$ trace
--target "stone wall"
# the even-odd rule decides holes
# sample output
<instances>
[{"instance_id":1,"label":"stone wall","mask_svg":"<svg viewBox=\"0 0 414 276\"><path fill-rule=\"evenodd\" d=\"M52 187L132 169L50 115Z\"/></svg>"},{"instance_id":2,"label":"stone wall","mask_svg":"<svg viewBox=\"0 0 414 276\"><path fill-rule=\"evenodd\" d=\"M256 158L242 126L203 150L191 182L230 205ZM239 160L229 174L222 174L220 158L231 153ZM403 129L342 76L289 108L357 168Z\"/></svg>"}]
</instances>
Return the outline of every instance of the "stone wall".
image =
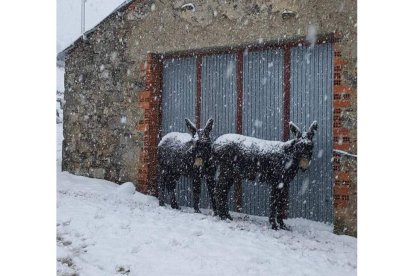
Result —
<instances>
[{"instance_id":1,"label":"stone wall","mask_svg":"<svg viewBox=\"0 0 414 276\"><path fill-rule=\"evenodd\" d=\"M163 53L224 46L235 46L243 44L258 44L281 39L289 39L307 35L309 30L322 34L334 33L339 38L334 49L340 54L334 66L340 65L335 72L335 78L340 78L340 83L336 89L342 98L336 100L340 106L339 120L343 129L347 129L346 135L337 135L336 148L356 154L356 119L357 93L356 80L357 51L356 0L339 1L325 0L255 0L251 1L233 0L196 0L188 1L146 0L133 2L124 10L116 13L99 25L97 30L88 36L87 41L76 44L69 54L66 62L66 94L63 161L64 169L77 174L119 181L133 181L140 191L149 192L147 188L149 179L145 176L152 166L150 152L154 146L156 125L149 131L158 107L156 77L151 76L152 68L158 68L153 58L150 62L148 53L154 53L161 58ZM336 157L340 169L334 173L337 180L346 174L346 182L336 181L335 185L340 187L343 202L335 201L335 221L343 225L335 228L337 233L356 234L356 184L356 159L352 158L346 163L342 157ZM182 5L192 2L194 9Z\"/></svg>"},{"instance_id":2,"label":"stone wall","mask_svg":"<svg viewBox=\"0 0 414 276\"><path fill-rule=\"evenodd\" d=\"M76 174L98 178L104 178L115 182L136 181L137 169L137 159L139 148L142 143L142 134L136 130L135 125L142 113L137 107L137 97L136 92L142 88L142 84L137 80L131 83L127 81L129 63L126 54L128 39L128 30L122 16L115 14L100 24L96 31L89 35L85 41L78 42L70 51L66 60L65 86L64 132L63 153L63 169Z\"/></svg>"}]
</instances>

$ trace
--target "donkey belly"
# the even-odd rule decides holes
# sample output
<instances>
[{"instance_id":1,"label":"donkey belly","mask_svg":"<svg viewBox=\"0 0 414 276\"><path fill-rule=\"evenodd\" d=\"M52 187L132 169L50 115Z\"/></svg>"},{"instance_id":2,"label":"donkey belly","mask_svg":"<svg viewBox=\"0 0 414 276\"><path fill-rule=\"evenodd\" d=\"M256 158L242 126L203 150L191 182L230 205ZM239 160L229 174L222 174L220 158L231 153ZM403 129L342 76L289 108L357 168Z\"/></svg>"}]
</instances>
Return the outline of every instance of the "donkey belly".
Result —
<instances>
[{"instance_id":1,"label":"donkey belly","mask_svg":"<svg viewBox=\"0 0 414 276\"><path fill-rule=\"evenodd\" d=\"M244 179L252 181L258 180L259 177L260 179L260 173L258 173L257 168L254 166L249 166L243 165L245 166L240 166L239 173L242 179Z\"/></svg>"},{"instance_id":2,"label":"donkey belly","mask_svg":"<svg viewBox=\"0 0 414 276\"><path fill-rule=\"evenodd\" d=\"M246 179L252 181L257 180L260 175L260 170L259 163L256 157L247 155L248 156L242 155L238 157L237 162L238 172L242 179Z\"/></svg>"}]
</instances>

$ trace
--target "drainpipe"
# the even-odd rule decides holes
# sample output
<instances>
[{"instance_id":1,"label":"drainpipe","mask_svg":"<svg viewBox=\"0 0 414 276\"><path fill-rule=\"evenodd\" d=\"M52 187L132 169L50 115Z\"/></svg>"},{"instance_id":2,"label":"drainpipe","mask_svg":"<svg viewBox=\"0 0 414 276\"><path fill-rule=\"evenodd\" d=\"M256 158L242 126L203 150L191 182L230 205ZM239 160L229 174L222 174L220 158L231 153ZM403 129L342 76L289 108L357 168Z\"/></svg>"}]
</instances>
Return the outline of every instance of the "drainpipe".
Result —
<instances>
[{"instance_id":1,"label":"drainpipe","mask_svg":"<svg viewBox=\"0 0 414 276\"><path fill-rule=\"evenodd\" d=\"M85 4L87 0L81 0L81 32L83 39L86 39L85 34L84 36L85 30Z\"/></svg>"}]
</instances>

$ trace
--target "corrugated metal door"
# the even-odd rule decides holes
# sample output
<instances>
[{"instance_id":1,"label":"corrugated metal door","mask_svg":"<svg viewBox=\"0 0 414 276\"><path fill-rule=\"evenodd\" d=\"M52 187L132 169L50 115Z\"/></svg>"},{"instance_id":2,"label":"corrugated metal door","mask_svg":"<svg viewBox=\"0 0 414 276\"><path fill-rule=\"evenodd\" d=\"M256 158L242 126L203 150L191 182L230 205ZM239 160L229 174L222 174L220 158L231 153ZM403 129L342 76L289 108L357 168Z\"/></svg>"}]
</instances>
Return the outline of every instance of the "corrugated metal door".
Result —
<instances>
[{"instance_id":1,"label":"corrugated metal door","mask_svg":"<svg viewBox=\"0 0 414 276\"><path fill-rule=\"evenodd\" d=\"M291 184L289 194L290 199L289 214L290 217L302 217L318 221L332 222L332 163L331 165L333 144L332 137L332 105L333 83L333 49L332 44L322 44L311 47L296 47L291 49L291 83L290 120L294 122L300 127L306 130L314 120L318 121L319 127L313 139L315 144L314 153L311 165L308 171L304 173L300 171Z\"/></svg>"},{"instance_id":2,"label":"corrugated metal door","mask_svg":"<svg viewBox=\"0 0 414 276\"><path fill-rule=\"evenodd\" d=\"M326 43L308 47L295 47L290 49L290 120L305 129L309 127L313 120L318 120L319 128L314 138L315 144L314 156L310 169L305 173L300 171L290 186L290 196L289 216L328 222L332 222L332 145L333 48L331 44ZM276 48L268 50L245 51L243 58L243 93L242 134L268 140L283 140L283 104L284 50ZM211 135L213 139L224 133L235 133L237 101L236 84L236 54L221 54L219 55L203 55L201 62L201 93L200 119L202 127L210 116L216 121ZM162 128L163 134L173 131L187 132L183 118L195 119L197 87L197 62L195 57L170 59L164 60L163 83L163 109ZM242 182L243 193L243 213L268 216L269 212L269 199L270 187L266 184ZM180 206L192 206L192 184L183 178L178 186ZM209 205L205 183L202 187L201 207L206 209ZM230 209L235 211L234 186L230 192Z\"/></svg>"},{"instance_id":3,"label":"corrugated metal door","mask_svg":"<svg viewBox=\"0 0 414 276\"><path fill-rule=\"evenodd\" d=\"M201 95L201 125L205 124L208 118L214 118L214 125L213 130L210 136L213 140L219 136L226 133L236 133L236 69L236 58L234 54L223 54L221 55L204 56L202 60ZM201 206L204 208L208 206L209 201L204 183L202 189ZM234 188L229 192L230 202L230 209L235 211Z\"/></svg>"},{"instance_id":4,"label":"corrugated metal door","mask_svg":"<svg viewBox=\"0 0 414 276\"><path fill-rule=\"evenodd\" d=\"M235 132L236 114L235 61L235 55L222 55L204 56L202 60L201 95L201 126L202 128L209 118L213 118L215 123L213 130L210 136L214 139L223 134ZM162 134L175 131L183 132L187 132L184 121L185 116L195 121L196 91L196 57L190 58L177 58L164 61L163 71L162 126ZM177 184L178 202L180 206L193 206L192 184L192 180L182 176ZM202 190L200 203L202 208L209 208L210 202L204 180L202 186ZM230 209L235 210L234 200L231 199ZM229 197L234 198L234 190L232 187ZM169 204L169 197L167 200Z\"/></svg>"},{"instance_id":5,"label":"corrugated metal door","mask_svg":"<svg viewBox=\"0 0 414 276\"><path fill-rule=\"evenodd\" d=\"M283 50L279 49L272 49L272 50L250 52L244 53L243 80L243 101L242 134L268 140L281 140L283 132ZM242 181L243 201L243 213L266 216L269 214L270 186L266 183L259 183L247 181Z\"/></svg>"},{"instance_id":6,"label":"corrugated metal door","mask_svg":"<svg viewBox=\"0 0 414 276\"><path fill-rule=\"evenodd\" d=\"M175 58L164 61L163 68L162 110L162 136L170 132L188 132L185 123L184 118L188 118L194 121L195 115L196 83L196 60L193 56L188 58ZM177 190L178 196L177 200L180 206L192 206L192 181L186 177L181 177L177 184ZM170 203L170 199L167 195L167 202Z\"/></svg>"}]
</instances>

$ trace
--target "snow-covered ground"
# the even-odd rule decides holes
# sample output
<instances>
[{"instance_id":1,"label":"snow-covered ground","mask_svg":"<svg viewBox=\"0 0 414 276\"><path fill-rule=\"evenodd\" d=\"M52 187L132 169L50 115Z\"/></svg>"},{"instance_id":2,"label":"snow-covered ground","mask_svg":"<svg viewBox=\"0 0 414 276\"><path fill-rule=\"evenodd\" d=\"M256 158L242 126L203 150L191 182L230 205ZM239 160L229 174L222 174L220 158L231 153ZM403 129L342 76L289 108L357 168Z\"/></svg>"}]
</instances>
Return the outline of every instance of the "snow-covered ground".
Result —
<instances>
[{"instance_id":1,"label":"snow-covered ground","mask_svg":"<svg viewBox=\"0 0 414 276\"><path fill-rule=\"evenodd\" d=\"M233 222L221 221L204 210L203 214L194 214L192 209L185 208L182 212L159 206L156 199L136 192L132 183L119 185L106 181L75 176L65 172L58 174L57 201L57 269L59 275L70 275L75 272L81 275L115 275L129 271L129 275L356 275L356 238L334 235L330 226L302 219L291 219L286 222L293 228L292 232L270 230L266 218L237 216Z\"/></svg>"},{"instance_id":2,"label":"snow-covered ground","mask_svg":"<svg viewBox=\"0 0 414 276\"><path fill-rule=\"evenodd\" d=\"M191 208L183 208L180 212L167 207L159 207L155 198L136 192L132 183L117 184L102 180L76 176L60 170L61 160L62 124L57 125L57 275L249 275L356 275L357 258L356 253L357 242L355 238L347 236L339 236L332 233L332 226L302 219L288 219L287 224L292 227L292 231L271 231L266 218L233 214L234 221L221 221L206 210L201 214L194 214Z\"/></svg>"}]
</instances>

